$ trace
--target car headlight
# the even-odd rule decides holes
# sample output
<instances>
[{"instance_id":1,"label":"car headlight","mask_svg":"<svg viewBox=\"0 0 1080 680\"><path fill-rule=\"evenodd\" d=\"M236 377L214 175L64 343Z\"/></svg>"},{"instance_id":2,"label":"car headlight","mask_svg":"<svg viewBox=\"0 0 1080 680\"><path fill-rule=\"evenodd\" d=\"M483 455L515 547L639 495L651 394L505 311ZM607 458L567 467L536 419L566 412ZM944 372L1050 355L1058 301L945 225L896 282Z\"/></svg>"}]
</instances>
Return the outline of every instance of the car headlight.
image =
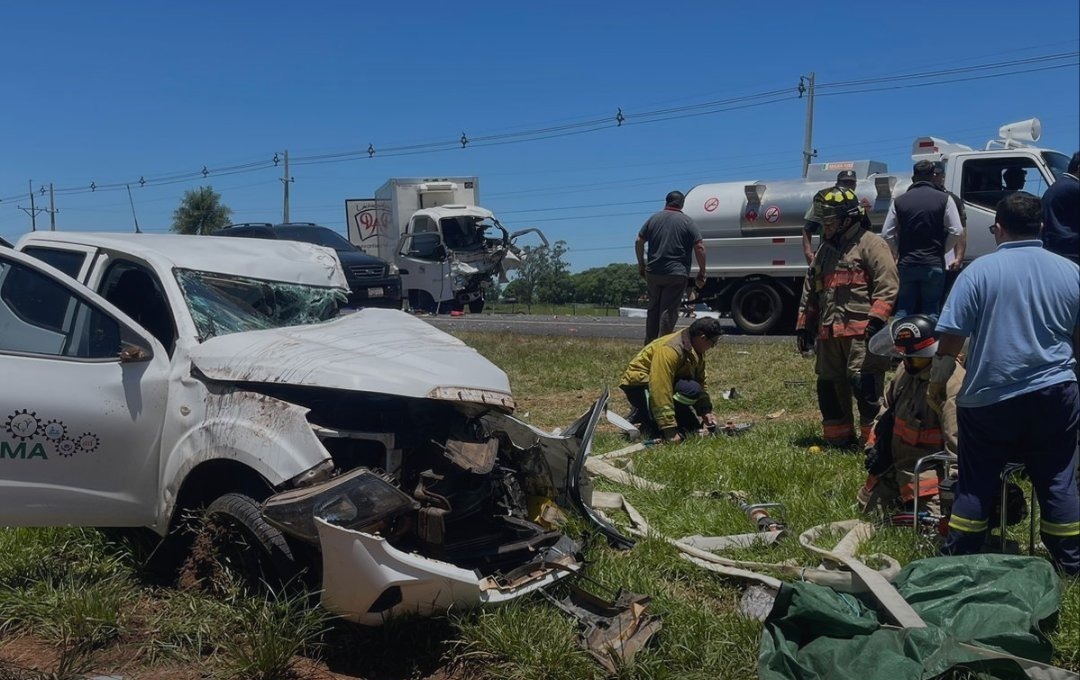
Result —
<instances>
[{"instance_id":1,"label":"car headlight","mask_svg":"<svg viewBox=\"0 0 1080 680\"><path fill-rule=\"evenodd\" d=\"M359 468L320 485L284 492L268 498L263 507L263 514L267 521L287 534L314 543L319 539L313 517L318 516L331 524L354 530L362 530L419 507L419 503L366 468Z\"/></svg>"},{"instance_id":2,"label":"car headlight","mask_svg":"<svg viewBox=\"0 0 1080 680\"><path fill-rule=\"evenodd\" d=\"M391 276L395 276L399 275L399 268L395 264L391 263L388 266L388 274Z\"/></svg>"}]
</instances>

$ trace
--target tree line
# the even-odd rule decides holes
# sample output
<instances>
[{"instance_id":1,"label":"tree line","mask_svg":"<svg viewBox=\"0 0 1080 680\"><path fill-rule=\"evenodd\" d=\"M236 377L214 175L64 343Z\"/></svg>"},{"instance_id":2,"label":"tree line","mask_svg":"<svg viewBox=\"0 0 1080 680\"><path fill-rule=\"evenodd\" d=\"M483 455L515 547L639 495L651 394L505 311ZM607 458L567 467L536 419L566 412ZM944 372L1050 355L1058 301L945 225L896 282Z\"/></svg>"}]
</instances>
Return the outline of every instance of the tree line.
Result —
<instances>
[{"instance_id":1,"label":"tree line","mask_svg":"<svg viewBox=\"0 0 1080 680\"><path fill-rule=\"evenodd\" d=\"M515 270L515 278L499 291L499 299L505 301L513 300L523 304L552 304L585 303L614 307L626 304L636 304L646 296L646 282L639 276L636 265L624 263L614 263L571 274L564 258L568 250L567 242L559 240L550 248L524 248L521 268Z\"/></svg>"}]
</instances>

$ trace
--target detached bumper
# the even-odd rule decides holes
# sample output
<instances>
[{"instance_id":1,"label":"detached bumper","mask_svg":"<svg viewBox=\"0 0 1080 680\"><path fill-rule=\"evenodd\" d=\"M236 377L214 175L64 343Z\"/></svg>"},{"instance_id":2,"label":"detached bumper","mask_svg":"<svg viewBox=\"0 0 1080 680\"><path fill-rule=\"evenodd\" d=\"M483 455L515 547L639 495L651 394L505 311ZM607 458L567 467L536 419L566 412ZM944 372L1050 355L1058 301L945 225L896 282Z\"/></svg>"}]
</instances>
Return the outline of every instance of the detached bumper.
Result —
<instances>
[{"instance_id":1,"label":"detached bumper","mask_svg":"<svg viewBox=\"0 0 1080 680\"><path fill-rule=\"evenodd\" d=\"M315 517L323 563L322 605L350 621L376 627L392 617L408 614L427 616L441 614L453 609L465 609L512 600L547 586L579 570L584 565L575 555L577 545L566 539L539 554L536 559L504 578L483 577L474 572L445 562L398 550L381 537L337 526Z\"/></svg>"}]
</instances>

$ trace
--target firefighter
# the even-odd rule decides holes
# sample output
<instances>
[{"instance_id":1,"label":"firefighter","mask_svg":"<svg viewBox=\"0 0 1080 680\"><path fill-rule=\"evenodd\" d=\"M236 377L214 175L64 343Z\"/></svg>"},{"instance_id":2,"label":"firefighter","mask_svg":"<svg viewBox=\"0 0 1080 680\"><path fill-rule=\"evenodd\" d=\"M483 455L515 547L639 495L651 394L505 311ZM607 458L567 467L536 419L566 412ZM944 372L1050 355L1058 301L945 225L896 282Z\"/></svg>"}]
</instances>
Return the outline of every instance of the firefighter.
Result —
<instances>
[{"instance_id":1,"label":"firefighter","mask_svg":"<svg viewBox=\"0 0 1080 680\"><path fill-rule=\"evenodd\" d=\"M705 427L716 428L716 420L708 393L705 388L706 380L704 353L717 344L722 333L718 319L706 317L696 320L686 329L657 338L640 350L627 367L619 384L633 409L627 420L639 426L644 436L677 442Z\"/></svg>"},{"instance_id":2,"label":"firefighter","mask_svg":"<svg viewBox=\"0 0 1080 680\"><path fill-rule=\"evenodd\" d=\"M874 423L866 448L867 481L857 497L865 512L875 511L911 510L915 494L914 465L920 458L943 450L955 454L957 450L957 425L955 399L963 380L964 370L959 366L947 384L947 398L940 413L929 406L927 396L932 358L937 348L935 321L926 315L913 315L897 320L871 338L868 349L873 354L903 359L884 396L884 403ZM940 515L938 501L938 473L934 470L925 470L919 476L919 507Z\"/></svg>"},{"instance_id":3,"label":"firefighter","mask_svg":"<svg viewBox=\"0 0 1080 680\"><path fill-rule=\"evenodd\" d=\"M861 436L864 442L879 410L889 359L867 353L866 340L885 327L893 308L898 290L898 274L890 250L881 238L864 228L862 221L863 212L855 193L848 189L834 188L815 199L823 230L823 238L805 279L796 328L799 350L805 354L816 348L817 397L822 417L824 440L831 445L847 447L856 444L851 400L854 395L858 407Z\"/></svg>"}]
</instances>

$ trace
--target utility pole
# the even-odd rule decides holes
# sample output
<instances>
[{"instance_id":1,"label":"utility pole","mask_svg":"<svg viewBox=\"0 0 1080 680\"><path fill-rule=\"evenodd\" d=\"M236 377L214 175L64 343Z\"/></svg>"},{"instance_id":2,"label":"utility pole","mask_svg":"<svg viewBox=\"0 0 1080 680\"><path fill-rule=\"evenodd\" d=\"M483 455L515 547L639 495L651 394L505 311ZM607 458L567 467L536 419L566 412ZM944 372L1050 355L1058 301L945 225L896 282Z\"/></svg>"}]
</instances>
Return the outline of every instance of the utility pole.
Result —
<instances>
[{"instance_id":1,"label":"utility pole","mask_svg":"<svg viewBox=\"0 0 1080 680\"><path fill-rule=\"evenodd\" d=\"M283 184L284 189L283 202L283 223L290 223L289 194L289 185L295 180L289 174L289 156L287 148L283 153L284 155L284 170L283 177L279 179Z\"/></svg>"},{"instance_id":2,"label":"utility pole","mask_svg":"<svg viewBox=\"0 0 1080 680\"><path fill-rule=\"evenodd\" d=\"M21 210L22 210L31 216L32 224L32 231L36 231L36 215L46 209L42 208L36 208L35 203L34 194L32 186L32 180L28 180L29 186L30 208L28 209L21 206L16 206Z\"/></svg>"},{"instance_id":3,"label":"utility pole","mask_svg":"<svg viewBox=\"0 0 1080 680\"><path fill-rule=\"evenodd\" d=\"M47 211L50 216L50 231L56 231L56 224L55 215L58 209L55 209L54 194L54 188L53 183L50 182L49 187L50 206Z\"/></svg>"},{"instance_id":4,"label":"utility pole","mask_svg":"<svg viewBox=\"0 0 1080 680\"><path fill-rule=\"evenodd\" d=\"M802 169L802 177L805 178L808 173L808 167L811 159L817 156L816 150L812 148L813 115L815 84L815 73L811 72L809 76L801 76L798 88L800 99L804 93L808 93L807 102L807 109L805 129ZM808 88L804 85L804 81L808 81Z\"/></svg>"}]
</instances>

